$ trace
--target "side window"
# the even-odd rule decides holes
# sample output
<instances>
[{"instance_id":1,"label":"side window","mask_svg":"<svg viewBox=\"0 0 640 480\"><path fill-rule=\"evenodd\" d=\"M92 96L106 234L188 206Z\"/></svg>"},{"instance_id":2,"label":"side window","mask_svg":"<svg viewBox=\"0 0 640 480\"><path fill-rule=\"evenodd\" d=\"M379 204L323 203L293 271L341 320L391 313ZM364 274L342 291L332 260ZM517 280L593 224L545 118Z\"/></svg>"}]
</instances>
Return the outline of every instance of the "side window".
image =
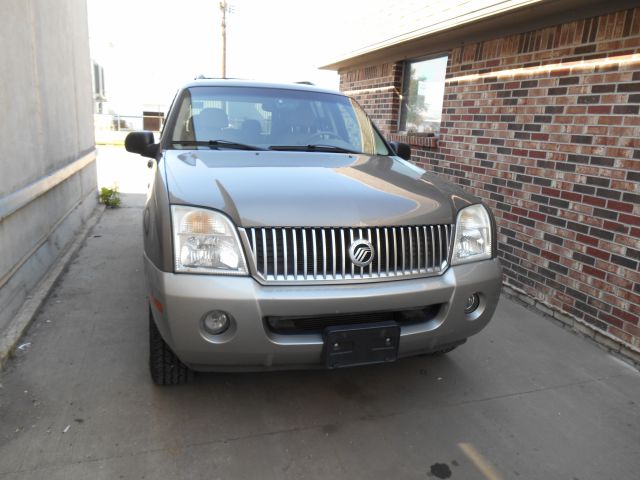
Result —
<instances>
[{"instance_id":1,"label":"side window","mask_svg":"<svg viewBox=\"0 0 640 480\"><path fill-rule=\"evenodd\" d=\"M195 137L193 129L192 116L192 106L190 93L187 91L180 101L180 105L176 122L172 133L171 140L175 141L180 140L195 140Z\"/></svg>"},{"instance_id":2,"label":"side window","mask_svg":"<svg viewBox=\"0 0 640 480\"><path fill-rule=\"evenodd\" d=\"M399 131L409 134L428 135L439 135L444 96L445 80L447 62L448 56L443 56L421 61L410 61L405 64L405 68L399 127Z\"/></svg>"},{"instance_id":3,"label":"side window","mask_svg":"<svg viewBox=\"0 0 640 480\"><path fill-rule=\"evenodd\" d=\"M383 141L364 111L354 99L348 98L350 106L340 103L339 106L339 111L344 124L345 129L353 149L379 155L388 155L389 153Z\"/></svg>"},{"instance_id":4,"label":"side window","mask_svg":"<svg viewBox=\"0 0 640 480\"><path fill-rule=\"evenodd\" d=\"M347 134L348 142L359 149L361 148L361 139L360 130L354 113L354 109L348 108L344 105L338 102L337 106L345 128Z\"/></svg>"}]
</instances>

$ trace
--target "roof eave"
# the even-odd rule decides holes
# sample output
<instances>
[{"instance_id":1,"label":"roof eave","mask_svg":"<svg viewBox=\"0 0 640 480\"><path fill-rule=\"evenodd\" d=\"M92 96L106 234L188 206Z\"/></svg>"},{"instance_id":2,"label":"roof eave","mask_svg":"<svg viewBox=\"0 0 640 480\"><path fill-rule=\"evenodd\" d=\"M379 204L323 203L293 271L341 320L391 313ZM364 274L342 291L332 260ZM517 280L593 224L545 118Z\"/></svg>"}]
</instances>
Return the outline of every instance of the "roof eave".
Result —
<instances>
[{"instance_id":1,"label":"roof eave","mask_svg":"<svg viewBox=\"0 0 640 480\"><path fill-rule=\"evenodd\" d=\"M516 8L504 9L489 15L470 17L463 22L452 25L443 24L438 28L426 28L417 32L396 37L360 50L334 62L320 67L322 69L339 71L391 60L398 61L442 52L460 45L537 29L574 20L603 14L637 5L637 0L541 0Z\"/></svg>"}]
</instances>

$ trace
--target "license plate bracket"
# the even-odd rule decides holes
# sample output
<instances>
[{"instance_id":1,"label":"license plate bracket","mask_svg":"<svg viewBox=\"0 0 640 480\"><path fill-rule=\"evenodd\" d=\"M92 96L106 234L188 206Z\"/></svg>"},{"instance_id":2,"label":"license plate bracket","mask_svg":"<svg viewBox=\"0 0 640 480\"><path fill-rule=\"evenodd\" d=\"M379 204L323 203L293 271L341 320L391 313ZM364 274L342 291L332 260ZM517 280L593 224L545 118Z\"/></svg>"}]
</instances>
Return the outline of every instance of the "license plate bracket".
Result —
<instances>
[{"instance_id":1,"label":"license plate bracket","mask_svg":"<svg viewBox=\"0 0 640 480\"><path fill-rule=\"evenodd\" d=\"M393 362L397 359L400 334L400 326L394 321L381 322L383 323L335 326L326 328L324 332L324 346L323 355L326 367L330 369Z\"/></svg>"}]
</instances>

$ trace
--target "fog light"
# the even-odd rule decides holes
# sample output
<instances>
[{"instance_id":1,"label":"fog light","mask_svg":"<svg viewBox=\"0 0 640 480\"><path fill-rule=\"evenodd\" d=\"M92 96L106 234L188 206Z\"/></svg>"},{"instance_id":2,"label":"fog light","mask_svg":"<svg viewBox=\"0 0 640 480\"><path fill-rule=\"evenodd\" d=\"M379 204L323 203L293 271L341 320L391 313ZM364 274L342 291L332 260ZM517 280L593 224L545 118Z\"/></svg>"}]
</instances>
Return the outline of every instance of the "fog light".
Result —
<instances>
[{"instance_id":1,"label":"fog light","mask_svg":"<svg viewBox=\"0 0 640 480\"><path fill-rule=\"evenodd\" d=\"M480 299L477 293L473 293L467 300L464 306L464 310L465 314L469 314L476 310L478 307L480 303Z\"/></svg>"},{"instance_id":2,"label":"fog light","mask_svg":"<svg viewBox=\"0 0 640 480\"><path fill-rule=\"evenodd\" d=\"M215 311L208 312L203 318L202 322L204 331L212 335L218 335L224 332L229 328L230 324L230 320L231 316L227 313L222 311L214 310Z\"/></svg>"}]
</instances>

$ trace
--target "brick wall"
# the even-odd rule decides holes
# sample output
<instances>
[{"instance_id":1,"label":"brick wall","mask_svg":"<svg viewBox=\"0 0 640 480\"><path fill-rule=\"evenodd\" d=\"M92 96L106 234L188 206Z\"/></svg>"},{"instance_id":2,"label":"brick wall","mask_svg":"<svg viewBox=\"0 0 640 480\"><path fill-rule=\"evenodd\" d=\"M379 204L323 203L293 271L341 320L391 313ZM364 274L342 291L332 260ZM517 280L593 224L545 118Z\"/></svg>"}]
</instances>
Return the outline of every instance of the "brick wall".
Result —
<instances>
[{"instance_id":1,"label":"brick wall","mask_svg":"<svg viewBox=\"0 0 640 480\"><path fill-rule=\"evenodd\" d=\"M400 94L403 64L399 63L386 63L340 74L340 90L354 97L375 121L377 126L386 137L396 129L398 119L400 103Z\"/></svg>"},{"instance_id":2,"label":"brick wall","mask_svg":"<svg viewBox=\"0 0 640 480\"><path fill-rule=\"evenodd\" d=\"M413 144L413 161L446 177L483 199L494 211L498 224L499 253L505 270L505 283L556 309L566 313L635 348L640 348L640 12L638 8L457 48L450 51L440 140L430 148L396 133L402 62L341 73L341 87L360 101L387 136Z\"/></svg>"}]
</instances>

